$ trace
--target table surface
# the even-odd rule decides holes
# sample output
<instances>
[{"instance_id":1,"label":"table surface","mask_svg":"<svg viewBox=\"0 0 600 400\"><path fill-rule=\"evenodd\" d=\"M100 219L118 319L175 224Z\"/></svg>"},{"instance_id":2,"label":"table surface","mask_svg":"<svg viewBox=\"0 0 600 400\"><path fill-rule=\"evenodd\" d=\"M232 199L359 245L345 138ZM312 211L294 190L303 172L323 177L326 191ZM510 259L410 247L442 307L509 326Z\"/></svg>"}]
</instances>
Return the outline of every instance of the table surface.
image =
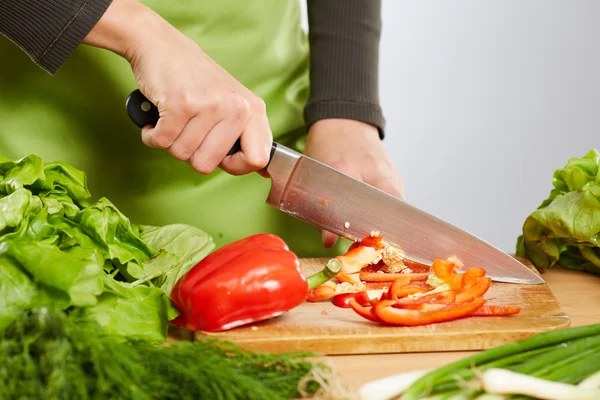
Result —
<instances>
[{"instance_id":1,"label":"table surface","mask_svg":"<svg viewBox=\"0 0 600 400\"><path fill-rule=\"evenodd\" d=\"M369 381L395 374L415 370L440 367L446 364L473 354L473 352L436 352L428 353L383 354L369 355L330 356L329 359L348 385L355 388ZM571 326L579 326L600 323L600 277L587 273L555 267L542 275L560 303L562 310L571 318Z\"/></svg>"}]
</instances>

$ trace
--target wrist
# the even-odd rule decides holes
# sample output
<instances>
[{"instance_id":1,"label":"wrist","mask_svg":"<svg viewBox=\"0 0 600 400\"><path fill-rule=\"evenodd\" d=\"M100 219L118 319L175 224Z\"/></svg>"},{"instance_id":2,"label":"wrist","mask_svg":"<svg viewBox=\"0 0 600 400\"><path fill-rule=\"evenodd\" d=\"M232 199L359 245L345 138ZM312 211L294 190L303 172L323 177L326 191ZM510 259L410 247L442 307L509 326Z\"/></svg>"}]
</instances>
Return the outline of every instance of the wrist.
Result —
<instances>
[{"instance_id":1,"label":"wrist","mask_svg":"<svg viewBox=\"0 0 600 400\"><path fill-rule=\"evenodd\" d=\"M150 36L163 29L168 23L161 18L158 14L148 7L136 0L114 0L94 27L83 40L84 44L108 50L113 52L125 58L130 62L137 48L145 42L153 40Z\"/></svg>"},{"instance_id":2,"label":"wrist","mask_svg":"<svg viewBox=\"0 0 600 400\"><path fill-rule=\"evenodd\" d=\"M364 134L368 136L374 135L379 139L379 131L377 127L371 124L357 120L344 118L328 118L319 120L312 124L309 130L309 134L313 133L316 134L325 134L338 133L342 134L347 133L357 133Z\"/></svg>"}]
</instances>

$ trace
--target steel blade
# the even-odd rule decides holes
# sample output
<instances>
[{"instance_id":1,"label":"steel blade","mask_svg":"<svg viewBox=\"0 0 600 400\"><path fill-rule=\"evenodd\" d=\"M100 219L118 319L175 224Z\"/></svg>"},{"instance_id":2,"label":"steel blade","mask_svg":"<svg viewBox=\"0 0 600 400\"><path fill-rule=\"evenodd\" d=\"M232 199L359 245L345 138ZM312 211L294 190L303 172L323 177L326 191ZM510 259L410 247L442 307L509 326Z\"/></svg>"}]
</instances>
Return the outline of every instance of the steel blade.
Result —
<instances>
[{"instance_id":1,"label":"steel blade","mask_svg":"<svg viewBox=\"0 0 600 400\"><path fill-rule=\"evenodd\" d=\"M542 278L511 256L472 234L376 188L366 184L328 166L278 144L267 170L273 182L267 203L292 216L351 240L359 240L376 230L387 242L402 249L409 259L429 264L436 258L458 257L467 266L482 266L494 281L525 284L536 284L545 283Z\"/></svg>"}]
</instances>

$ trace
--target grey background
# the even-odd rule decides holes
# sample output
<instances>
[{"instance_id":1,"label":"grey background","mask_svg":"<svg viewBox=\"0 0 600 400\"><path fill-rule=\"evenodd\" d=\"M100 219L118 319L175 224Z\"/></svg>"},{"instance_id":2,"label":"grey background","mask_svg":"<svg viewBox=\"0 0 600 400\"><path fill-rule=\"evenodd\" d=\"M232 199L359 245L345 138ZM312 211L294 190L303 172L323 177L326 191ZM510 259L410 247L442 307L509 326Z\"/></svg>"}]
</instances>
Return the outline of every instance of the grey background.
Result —
<instances>
[{"instance_id":1,"label":"grey background","mask_svg":"<svg viewBox=\"0 0 600 400\"><path fill-rule=\"evenodd\" d=\"M479 0L429 1L384 0L380 72L380 94L387 121L387 136L385 144L405 182L407 201L479 236L506 251L513 252L525 218L550 194L553 170L565 165L569 158L582 156L593 148L600 150L598 135L600 125L600 2L596 0L483 1Z\"/></svg>"}]
</instances>

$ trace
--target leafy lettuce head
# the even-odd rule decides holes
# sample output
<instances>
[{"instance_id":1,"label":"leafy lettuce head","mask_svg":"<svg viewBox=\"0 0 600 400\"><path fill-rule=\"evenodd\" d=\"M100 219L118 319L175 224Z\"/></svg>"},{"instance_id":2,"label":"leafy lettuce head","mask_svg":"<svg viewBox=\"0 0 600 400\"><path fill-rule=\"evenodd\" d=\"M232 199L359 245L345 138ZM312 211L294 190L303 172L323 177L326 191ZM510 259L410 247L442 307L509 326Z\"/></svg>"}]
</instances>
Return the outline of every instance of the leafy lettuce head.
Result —
<instances>
[{"instance_id":1,"label":"leafy lettuce head","mask_svg":"<svg viewBox=\"0 0 600 400\"><path fill-rule=\"evenodd\" d=\"M596 150L591 150L583 158L571 158L565 167L554 172L553 179L553 189L547 199L533 212L526 219L522 229L522 234L517 241L517 255L529 259L542 272L558 263L566 268L585 271L600 275L600 153Z\"/></svg>"}]
</instances>

